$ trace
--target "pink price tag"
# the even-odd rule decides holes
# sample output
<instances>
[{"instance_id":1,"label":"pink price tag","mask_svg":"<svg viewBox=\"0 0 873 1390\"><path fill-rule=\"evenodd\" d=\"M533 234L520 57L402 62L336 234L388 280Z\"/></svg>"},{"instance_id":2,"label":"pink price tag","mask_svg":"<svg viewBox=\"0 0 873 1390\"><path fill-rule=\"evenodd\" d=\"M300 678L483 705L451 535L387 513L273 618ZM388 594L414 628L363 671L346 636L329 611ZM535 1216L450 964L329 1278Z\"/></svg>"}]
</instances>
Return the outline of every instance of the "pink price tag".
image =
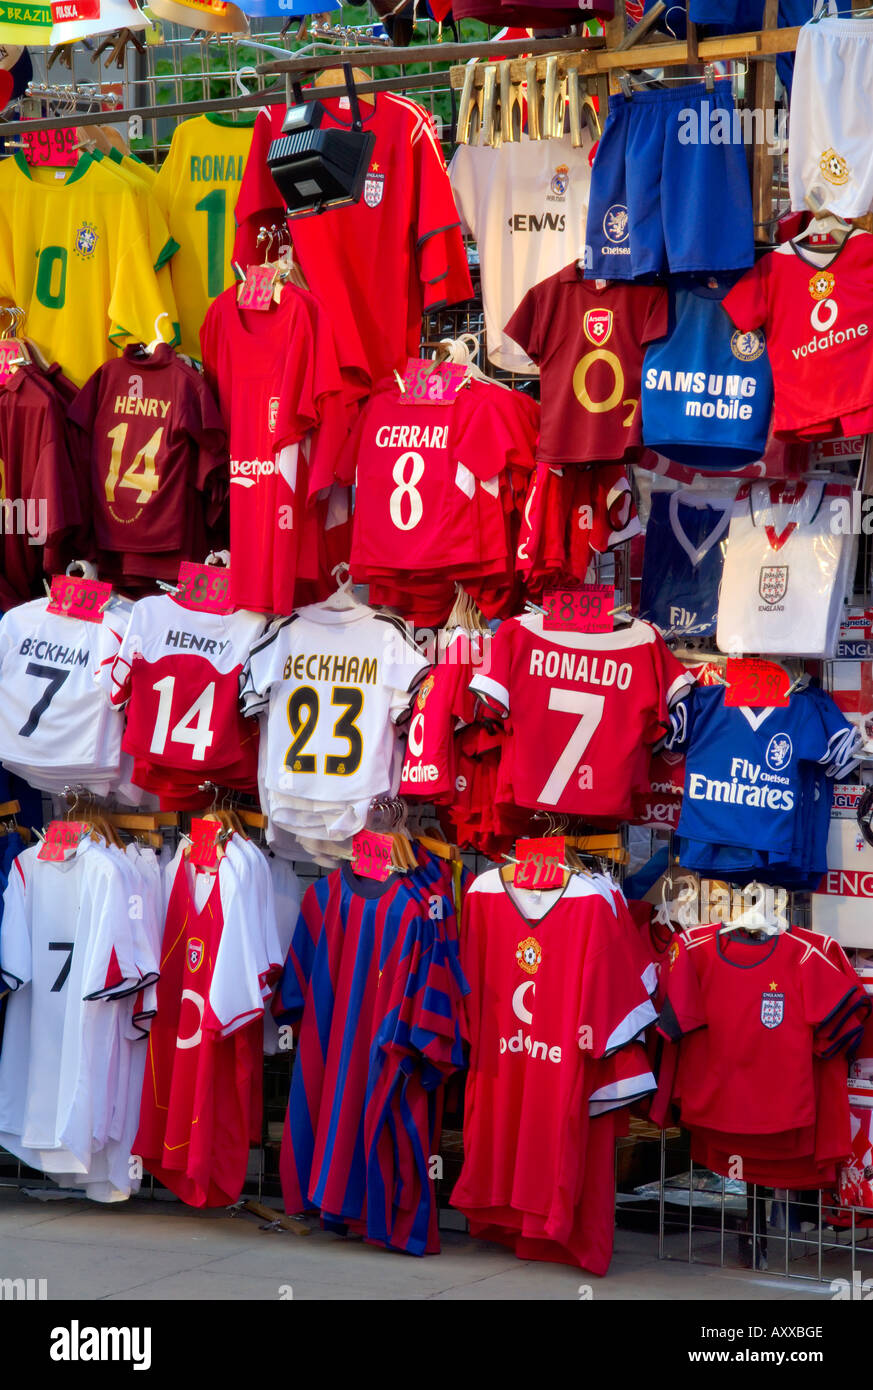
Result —
<instances>
[{"instance_id":1,"label":"pink price tag","mask_svg":"<svg viewBox=\"0 0 873 1390\"><path fill-rule=\"evenodd\" d=\"M729 658L726 663L727 688L725 692L724 703L726 707L748 707L757 708L766 707L787 708L790 702L788 693L790 682L788 674L777 664L760 658Z\"/></svg>"},{"instance_id":2,"label":"pink price tag","mask_svg":"<svg viewBox=\"0 0 873 1390\"><path fill-rule=\"evenodd\" d=\"M409 357L403 377L405 391L399 396L402 404L425 404L452 405L467 377L466 368L458 364L443 363L435 367L434 361Z\"/></svg>"},{"instance_id":3,"label":"pink price tag","mask_svg":"<svg viewBox=\"0 0 873 1390\"><path fill-rule=\"evenodd\" d=\"M48 612L99 624L103 617L103 607L112 595L112 584L103 581L83 579L67 576L54 576L51 582L51 595L47 608Z\"/></svg>"},{"instance_id":4,"label":"pink price tag","mask_svg":"<svg viewBox=\"0 0 873 1390\"><path fill-rule=\"evenodd\" d=\"M546 630L567 630L591 633L604 633L613 631L613 609L615 605L615 586L605 585L584 585L577 589L546 591L543 602L546 612L543 625Z\"/></svg>"},{"instance_id":5,"label":"pink price tag","mask_svg":"<svg viewBox=\"0 0 873 1390\"><path fill-rule=\"evenodd\" d=\"M253 310L266 311L271 307L273 300L273 289L276 277L276 270L270 265L251 265L247 267L245 281L239 296L238 303L240 307Z\"/></svg>"},{"instance_id":6,"label":"pink price tag","mask_svg":"<svg viewBox=\"0 0 873 1390\"><path fill-rule=\"evenodd\" d=\"M25 132L22 136L23 151L26 162L31 166L72 167L77 164L79 155L75 126L63 129Z\"/></svg>"},{"instance_id":7,"label":"pink price tag","mask_svg":"<svg viewBox=\"0 0 873 1390\"><path fill-rule=\"evenodd\" d=\"M196 868L213 869L217 867L218 859L218 836L222 828L219 822L194 817L191 821L190 836L191 842L190 861Z\"/></svg>"},{"instance_id":8,"label":"pink price tag","mask_svg":"<svg viewBox=\"0 0 873 1390\"><path fill-rule=\"evenodd\" d=\"M562 886L564 881L564 854L565 844L563 836L521 839L516 842L516 857L519 862L515 865L514 882L516 887L530 889L550 889Z\"/></svg>"},{"instance_id":9,"label":"pink price tag","mask_svg":"<svg viewBox=\"0 0 873 1390\"><path fill-rule=\"evenodd\" d=\"M229 569L216 566L199 565L192 562L181 562L178 579L179 591L175 596L177 602L198 611L215 613L224 615L232 611L229 584Z\"/></svg>"},{"instance_id":10,"label":"pink price tag","mask_svg":"<svg viewBox=\"0 0 873 1390\"><path fill-rule=\"evenodd\" d=\"M390 871L392 844L391 836L364 830L353 837L352 846L352 870L360 876L383 882L388 878Z\"/></svg>"},{"instance_id":11,"label":"pink price tag","mask_svg":"<svg viewBox=\"0 0 873 1390\"><path fill-rule=\"evenodd\" d=\"M62 861L67 851L75 848L81 838L89 828L83 823L68 821L52 821L46 829L46 838L38 853L38 859L45 861Z\"/></svg>"},{"instance_id":12,"label":"pink price tag","mask_svg":"<svg viewBox=\"0 0 873 1390\"><path fill-rule=\"evenodd\" d=\"M20 356L20 347L16 339L0 340L0 385L9 380L13 373L12 363Z\"/></svg>"}]
</instances>

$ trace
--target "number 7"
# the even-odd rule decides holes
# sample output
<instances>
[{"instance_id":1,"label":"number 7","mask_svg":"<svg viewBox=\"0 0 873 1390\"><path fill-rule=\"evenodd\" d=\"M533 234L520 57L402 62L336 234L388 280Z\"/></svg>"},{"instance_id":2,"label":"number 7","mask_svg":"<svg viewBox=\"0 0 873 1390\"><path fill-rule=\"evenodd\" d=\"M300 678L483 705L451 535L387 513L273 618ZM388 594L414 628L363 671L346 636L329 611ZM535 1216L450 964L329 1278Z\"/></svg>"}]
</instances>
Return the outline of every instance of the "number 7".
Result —
<instances>
[{"instance_id":1,"label":"number 7","mask_svg":"<svg viewBox=\"0 0 873 1390\"><path fill-rule=\"evenodd\" d=\"M578 721L538 797L539 802L553 806L557 804L570 778L580 761L602 718L605 704L605 696L578 691L552 687L549 693L548 709L580 715Z\"/></svg>"}]
</instances>

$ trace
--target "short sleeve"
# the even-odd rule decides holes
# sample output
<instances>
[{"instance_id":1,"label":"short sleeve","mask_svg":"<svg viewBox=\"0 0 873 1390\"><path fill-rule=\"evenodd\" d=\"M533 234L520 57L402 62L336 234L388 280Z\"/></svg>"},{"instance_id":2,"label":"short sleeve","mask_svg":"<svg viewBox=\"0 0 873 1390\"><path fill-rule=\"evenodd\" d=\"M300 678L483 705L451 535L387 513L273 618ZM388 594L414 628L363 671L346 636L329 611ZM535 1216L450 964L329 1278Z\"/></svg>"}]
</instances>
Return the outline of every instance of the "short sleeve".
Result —
<instances>
[{"instance_id":1,"label":"short sleeve","mask_svg":"<svg viewBox=\"0 0 873 1390\"><path fill-rule=\"evenodd\" d=\"M448 168L448 172L456 206L461 220L462 229L474 238L478 240L478 229L475 170L475 159L472 146L462 144L457 146Z\"/></svg>"},{"instance_id":2,"label":"short sleeve","mask_svg":"<svg viewBox=\"0 0 873 1390\"><path fill-rule=\"evenodd\" d=\"M641 343L648 343L664 337L668 330L669 306L669 299L667 291L662 288L653 288L650 294L641 336Z\"/></svg>"},{"instance_id":3,"label":"short sleeve","mask_svg":"<svg viewBox=\"0 0 873 1390\"><path fill-rule=\"evenodd\" d=\"M383 648L379 661L383 685L402 694L411 694L418 686L430 668L432 663L409 639L405 625L401 620L377 614L377 620L384 625Z\"/></svg>"},{"instance_id":4,"label":"short sleeve","mask_svg":"<svg viewBox=\"0 0 873 1390\"><path fill-rule=\"evenodd\" d=\"M542 339L538 312L539 298L535 287L527 292L505 327L504 332L521 347L534 362L538 362L543 354L544 346Z\"/></svg>"},{"instance_id":5,"label":"short sleeve","mask_svg":"<svg viewBox=\"0 0 873 1390\"><path fill-rule=\"evenodd\" d=\"M813 945L809 944L801 961L801 973L805 1020L815 1029L820 1029L839 1016L844 1015L852 993L857 987Z\"/></svg>"},{"instance_id":6,"label":"short sleeve","mask_svg":"<svg viewBox=\"0 0 873 1390\"><path fill-rule=\"evenodd\" d=\"M2 928L0 932L0 995L28 983L32 977L32 951L26 890L25 868L22 862L24 856L20 855L13 862L3 897Z\"/></svg>"},{"instance_id":7,"label":"short sleeve","mask_svg":"<svg viewBox=\"0 0 873 1390\"><path fill-rule=\"evenodd\" d=\"M423 291L423 307L427 310L472 298L473 293L457 208L441 150L432 128L429 115L423 114L414 138L418 189L416 224L415 228L419 275Z\"/></svg>"},{"instance_id":8,"label":"short sleeve","mask_svg":"<svg viewBox=\"0 0 873 1390\"><path fill-rule=\"evenodd\" d=\"M697 974L687 940L684 936L674 935L669 945L666 981L662 980L665 996L657 1027L658 1032L671 1042L676 1042L685 1035L707 1026L705 1007Z\"/></svg>"},{"instance_id":9,"label":"short sleeve","mask_svg":"<svg viewBox=\"0 0 873 1390\"><path fill-rule=\"evenodd\" d=\"M632 1042L643 1029L656 1020L656 1012L643 978L633 967L635 962L621 931L616 929L616 913L595 888L585 902L585 910L592 918L589 928L589 946L585 957L578 1015L579 1045L593 1059L605 1057Z\"/></svg>"},{"instance_id":10,"label":"short sleeve","mask_svg":"<svg viewBox=\"0 0 873 1390\"><path fill-rule=\"evenodd\" d=\"M222 918L221 934L203 1020L204 1028L226 1037L264 1013L265 985L272 972L279 968L280 962L270 960L263 931L251 913L252 893L245 890L252 871L232 864L226 855L219 864L219 886Z\"/></svg>"},{"instance_id":11,"label":"short sleeve","mask_svg":"<svg viewBox=\"0 0 873 1390\"><path fill-rule=\"evenodd\" d=\"M264 634L253 646L245 663L241 679L241 712L248 717L254 717L268 708L272 685L280 678L283 664L283 651L279 636L290 619L282 618L274 621Z\"/></svg>"},{"instance_id":12,"label":"short sleeve","mask_svg":"<svg viewBox=\"0 0 873 1390\"><path fill-rule=\"evenodd\" d=\"M722 301L722 307L740 330L747 331L765 324L769 316L768 288L769 278L770 255L767 255L746 273L727 294Z\"/></svg>"},{"instance_id":13,"label":"short sleeve","mask_svg":"<svg viewBox=\"0 0 873 1390\"><path fill-rule=\"evenodd\" d=\"M491 710L498 712L504 719L510 712L510 693L513 635L517 625L512 619L500 624L496 633L485 644L482 663L470 682L470 690L485 701Z\"/></svg>"}]
</instances>

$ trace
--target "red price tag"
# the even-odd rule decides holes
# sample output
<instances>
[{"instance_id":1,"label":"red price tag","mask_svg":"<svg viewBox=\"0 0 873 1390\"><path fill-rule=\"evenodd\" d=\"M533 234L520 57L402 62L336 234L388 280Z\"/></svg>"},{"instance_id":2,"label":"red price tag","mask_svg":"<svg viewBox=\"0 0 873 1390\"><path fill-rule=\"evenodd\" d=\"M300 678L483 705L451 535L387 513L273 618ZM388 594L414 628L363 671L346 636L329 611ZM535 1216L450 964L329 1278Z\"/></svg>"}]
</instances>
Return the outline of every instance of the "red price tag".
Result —
<instances>
[{"instance_id":1,"label":"red price tag","mask_svg":"<svg viewBox=\"0 0 873 1390\"><path fill-rule=\"evenodd\" d=\"M22 136L24 158L30 166L72 167L77 164L79 155L75 126L63 129L25 132Z\"/></svg>"},{"instance_id":2,"label":"red price tag","mask_svg":"<svg viewBox=\"0 0 873 1390\"><path fill-rule=\"evenodd\" d=\"M276 269L269 265L251 265L247 267L245 281L239 295L238 303L240 307L253 310L265 311L269 309L273 301L273 290L276 278Z\"/></svg>"},{"instance_id":3,"label":"red price tag","mask_svg":"<svg viewBox=\"0 0 873 1390\"><path fill-rule=\"evenodd\" d=\"M0 385L9 380L13 373L12 363L22 354L17 340L9 339L0 341Z\"/></svg>"},{"instance_id":4,"label":"red price tag","mask_svg":"<svg viewBox=\"0 0 873 1390\"><path fill-rule=\"evenodd\" d=\"M353 837L352 846L352 870L360 876L383 882L389 877L392 848L391 836L364 830Z\"/></svg>"},{"instance_id":5,"label":"red price tag","mask_svg":"<svg viewBox=\"0 0 873 1390\"><path fill-rule=\"evenodd\" d=\"M56 576L52 578L50 600L47 606L48 612L101 624L103 615L102 610L112 593L112 587L110 583L102 581L76 578L69 576Z\"/></svg>"},{"instance_id":6,"label":"red price tag","mask_svg":"<svg viewBox=\"0 0 873 1390\"><path fill-rule=\"evenodd\" d=\"M747 706L755 708L766 707L784 708L789 706L789 694L790 680L788 674L775 663L760 658L728 658L726 664L727 686L723 703L729 707Z\"/></svg>"},{"instance_id":7,"label":"red price tag","mask_svg":"<svg viewBox=\"0 0 873 1390\"><path fill-rule=\"evenodd\" d=\"M549 889L564 886L564 837L558 837L519 839L516 844L516 857L519 862L515 865L514 882L516 887L530 889Z\"/></svg>"},{"instance_id":8,"label":"red price tag","mask_svg":"<svg viewBox=\"0 0 873 1390\"><path fill-rule=\"evenodd\" d=\"M52 821L46 829L46 838L38 853L38 859L45 861L63 861L67 851L74 849L88 828L86 824L72 821Z\"/></svg>"},{"instance_id":9,"label":"red price tag","mask_svg":"<svg viewBox=\"0 0 873 1390\"><path fill-rule=\"evenodd\" d=\"M229 569L215 566L199 565L189 562L181 562L178 577L179 591L175 596L177 601L198 611L225 614L231 612L229 581Z\"/></svg>"},{"instance_id":10,"label":"red price tag","mask_svg":"<svg viewBox=\"0 0 873 1390\"><path fill-rule=\"evenodd\" d=\"M443 363L436 367L433 361L409 357L403 377L405 391L399 396L402 404L433 404L452 405L467 377L466 367L458 364Z\"/></svg>"},{"instance_id":11,"label":"red price tag","mask_svg":"<svg viewBox=\"0 0 873 1390\"><path fill-rule=\"evenodd\" d=\"M615 591L612 585L584 585L577 589L546 591L543 602L546 612L543 625L545 630L568 630L592 633L612 632L614 626L612 611L615 605Z\"/></svg>"},{"instance_id":12,"label":"red price tag","mask_svg":"<svg viewBox=\"0 0 873 1390\"><path fill-rule=\"evenodd\" d=\"M216 869L218 861L218 837L222 827L219 822L196 817L191 820L190 837L191 841L190 862L196 867L206 869Z\"/></svg>"}]
</instances>

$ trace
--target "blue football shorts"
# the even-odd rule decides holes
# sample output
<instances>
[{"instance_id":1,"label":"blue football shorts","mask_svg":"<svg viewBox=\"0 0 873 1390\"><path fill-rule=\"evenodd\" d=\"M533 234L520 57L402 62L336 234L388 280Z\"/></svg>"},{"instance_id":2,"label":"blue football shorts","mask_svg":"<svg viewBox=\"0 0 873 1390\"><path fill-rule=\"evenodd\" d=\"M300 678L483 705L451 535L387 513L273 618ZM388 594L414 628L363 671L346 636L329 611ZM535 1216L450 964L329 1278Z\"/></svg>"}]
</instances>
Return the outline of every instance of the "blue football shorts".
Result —
<instances>
[{"instance_id":1,"label":"blue football shorts","mask_svg":"<svg viewBox=\"0 0 873 1390\"><path fill-rule=\"evenodd\" d=\"M752 265L754 257L753 211L742 125L734 117L734 103L728 82L716 82L712 93L701 83L683 87L635 92L631 97L611 96L609 113L593 164L586 234L585 277L629 280L661 274L740 270Z\"/></svg>"}]
</instances>

